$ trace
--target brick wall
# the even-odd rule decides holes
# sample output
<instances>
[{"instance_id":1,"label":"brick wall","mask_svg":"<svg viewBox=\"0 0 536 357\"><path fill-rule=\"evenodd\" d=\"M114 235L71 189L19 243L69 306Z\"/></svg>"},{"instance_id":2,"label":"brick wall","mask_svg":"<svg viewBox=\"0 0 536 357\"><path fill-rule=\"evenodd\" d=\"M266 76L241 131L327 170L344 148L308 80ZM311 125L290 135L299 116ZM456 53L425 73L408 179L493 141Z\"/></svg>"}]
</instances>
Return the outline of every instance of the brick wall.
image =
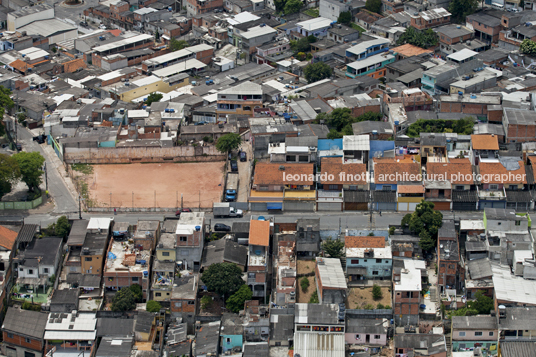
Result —
<instances>
[{"instance_id":1,"label":"brick wall","mask_svg":"<svg viewBox=\"0 0 536 357\"><path fill-rule=\"evenodd\" d=\"M488 121L491 122L502 122L503 113L504 112L500 109L496 110L489 110L488 113Z\"/></svg>"},{"instance_id":2,"label":"brick wall","mask_svg":"<svg viewBox=\"0 0 536 357\"><path fill-rule=\"evenodd\" d=\"M3 341L6 343L13 345L31 349L37 351L41 351L43 348L43 344L41 340L39 340L32 338L29 339L29 342L26 342L26 337L19 335L15 334L10 338L7 331L3 331Z\"/></svg>"},{"instance_id":3,"label":"brick wall","mask_svg":"<svg viewBox=\"0 0 536 357\"><path fill-rule=\"evenodd\" d=\"M528 142L533 141L536 136L536 125L523 125L509 124L508 127L507 142Z\"/></svg>"},{"instance_id":4,"label":"brick wall","mask_svg":"<svg viewBox=\"0 0 536 357\"><path fill-rule=\"evenodd\" d=\"M173 312L186 313L195 313L196 309L195 300L179 300L171 299L171 311ZM194 301L194 304L188 304L188 302Z\"/></svg>"},{"instance_id":5,"label":"brick wall","mask_svg":"<svg viewBox=\"0 0 536 357\"><path fill-rule=\"evenodd\" d=\"M63 63L63 72L66 73L72 73L76 71L81 68L87 68L87 64L82 57L74 60Z\"/></svg>"}]
</instances>

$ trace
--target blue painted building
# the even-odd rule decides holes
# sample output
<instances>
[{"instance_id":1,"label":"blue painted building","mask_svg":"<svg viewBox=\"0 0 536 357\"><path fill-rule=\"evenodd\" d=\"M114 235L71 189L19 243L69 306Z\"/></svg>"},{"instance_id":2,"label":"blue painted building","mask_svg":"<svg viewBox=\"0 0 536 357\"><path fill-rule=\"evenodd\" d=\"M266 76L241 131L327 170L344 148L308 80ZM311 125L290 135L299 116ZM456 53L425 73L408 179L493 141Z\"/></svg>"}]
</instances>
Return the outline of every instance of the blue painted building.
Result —
<instances>
[{"instance_id":1,"label":"blue painted building","mask_svg":"<svg viewBox=\"0 0 536 357\"><path fill-rule=\"evenodd\" d=\"M375 40L364 41L351 47L346 50L346 57L359 61L374 55L376 55L389 50L388 44L391 42L387 39L373 39Z\"/></svg>"},{"instance_id":2,"label":"blue painted building","mask_svg":"<svg viewBox=\"0 0 536 357\"><path fill-rule=\"evenodd\" d=\"M319 139L317 146L317 156L318 164L320 164L322 157L342 157L344 153L343 150L343 139L341 138L339 139Z\"/></svg>"},{"instance_id":3,"label":"blue painted building","mask_svg":"<svg viewBox=\"0 0 536 357\"><path fill-rule=\"evenodd\" d=\"M346 262L346 271L349 281L370 280L391 280L392 272L392 256L391 247L385 237L381 236L376 237L370 236L345 236Z\"/></svg>"},{"instance_id":4,"label":"blue painted building","mask_svg":"<svg viewBox=\"0 0 536 357\"><path fill-rule=\"evenodd\" d=\"M393 141L375 140L371 140L370 143L369 159L373 159L374 157L378 157L378 156L375 155L380 155L379 157L381 157L386 156L383 154L387 151L390 151L395 149L395 142Z\"/></svg>"},{"instance_id":5,"label":"blue painted building","mask_svg":"<svg viewBox=\"0 0 536 357\"><path fill-rule=\"evenodd\" d=\"M241 349L243 345L243 328L241 319L236 314L228 313L224 313L222 317L222 328L220 333L222 350L224 352L233 350L234 347L237 350L239 347Z\"/></svg>"}]
</instances>

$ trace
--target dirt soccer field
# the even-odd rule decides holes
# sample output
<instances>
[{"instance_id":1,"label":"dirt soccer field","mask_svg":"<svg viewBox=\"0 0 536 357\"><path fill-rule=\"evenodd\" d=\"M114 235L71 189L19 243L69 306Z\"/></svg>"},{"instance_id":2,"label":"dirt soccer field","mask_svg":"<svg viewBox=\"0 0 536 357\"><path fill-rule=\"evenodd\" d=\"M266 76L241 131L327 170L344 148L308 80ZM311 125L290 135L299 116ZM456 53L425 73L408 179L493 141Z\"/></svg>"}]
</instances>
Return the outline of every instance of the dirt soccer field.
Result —
<instances>
[{"instance_id":1,"label":"dirt soccer field","mask_svg":"<svg viewBox=\"0 0 536 357\"><path fill-rule=\"evenodd\" d=\"M89 191L93 206L98 207L152 208L156 207L167 208L181 207L181 193L183 197L183 207L194 208L212 207L213 202L220 202L223 185L223 172L224 162L208 162L204 163L127 164L123 165L93 165L93 173L87 180Z\"/></svg>"}]
</instances>

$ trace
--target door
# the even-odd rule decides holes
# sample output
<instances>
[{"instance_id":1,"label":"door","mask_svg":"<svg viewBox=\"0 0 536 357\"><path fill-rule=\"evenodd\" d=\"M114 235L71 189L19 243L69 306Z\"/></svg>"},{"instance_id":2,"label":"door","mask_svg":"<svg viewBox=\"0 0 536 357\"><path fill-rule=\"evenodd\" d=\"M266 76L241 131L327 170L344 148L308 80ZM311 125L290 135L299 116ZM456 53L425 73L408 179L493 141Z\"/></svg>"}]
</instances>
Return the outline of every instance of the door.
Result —
<instances>
[{"instance_id":1,"label":"door","mask_svg":"<svg viewBox=\"0 0 536 357\"><path fill-rule=\"evenodd\" d=\"M366 343L370 343L370 335L367 334L366 337Z\"/></svg>"}]
</instances>

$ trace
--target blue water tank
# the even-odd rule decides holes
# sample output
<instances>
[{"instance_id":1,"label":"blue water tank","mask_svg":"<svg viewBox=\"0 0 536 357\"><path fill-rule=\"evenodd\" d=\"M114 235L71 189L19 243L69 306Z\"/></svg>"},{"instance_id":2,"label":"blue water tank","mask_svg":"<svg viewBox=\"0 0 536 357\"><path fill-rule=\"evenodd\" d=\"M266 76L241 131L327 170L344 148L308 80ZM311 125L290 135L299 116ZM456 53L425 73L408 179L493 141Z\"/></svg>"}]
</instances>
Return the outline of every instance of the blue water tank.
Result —
<instances>
[{"instance_id":1,"label":"blue water tank","mask_svg":"<svg viewBox=\"0 0 536 357\"><path fill-rule=\"evenodd\" d=\"M195 230L198 231L200 231L201 227L202 226L195 226Z\"/></svg>"},{"instance_id":2,"label":"blue water tank","mask_svg":"<svg viewBox=\"0 0 536 357\"><path fill-rule=\"evenodd\" d=\"M148 271L143 271L143 274L146 278L148 275Z\"/></svg>"},{"instance_id":3,"label":"blue water tank","mask_svg":"<svg viewBox=\"0 0 536 357\"><path fill-rule=\"evenodd\" d=\"M265 221L266 220L264 216L259 216L258 219L260 221Z\"/></svg>"}]
</instances>

